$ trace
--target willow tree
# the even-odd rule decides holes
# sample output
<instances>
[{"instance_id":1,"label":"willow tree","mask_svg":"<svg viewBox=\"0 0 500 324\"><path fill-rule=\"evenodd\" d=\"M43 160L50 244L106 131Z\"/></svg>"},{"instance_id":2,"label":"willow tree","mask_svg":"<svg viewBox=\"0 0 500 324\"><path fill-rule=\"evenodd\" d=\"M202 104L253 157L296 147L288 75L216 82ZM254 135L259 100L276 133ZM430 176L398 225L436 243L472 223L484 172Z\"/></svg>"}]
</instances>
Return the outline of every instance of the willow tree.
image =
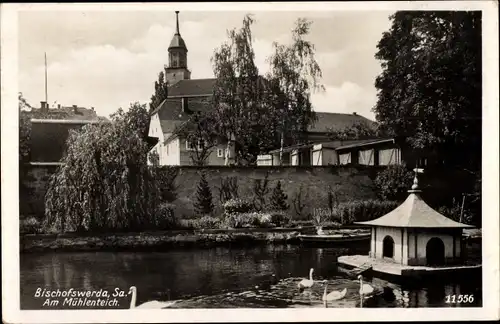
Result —
<instances>
[{"instance_id":1,"label":"willow tree","mask_svg":"<svg viewBox=\"0 0 500 324\"><path fill-rule=\"evenodd\" d=\"M283 149L284 145L307 141L307 134L308 128L316 119L310 99L311 93L315 91L324 91L324 86L318 82L322 75L322 71L315 58L315 46L305 38L310 32L311 21L300 17L296 22L292 34L292 43L288 45L273 43L274 52L268 59L270 66L270 71L267 76L271 89L271 94L268 98L272 103L278 121L277 126L280 139L280 161L282 161Z\"/></svg>"},{"instance_id":2,"label":"willow tree","mask_svg":"<svg viewBox=\"0 0 500 324\"><path fill-rule=\"evenodd\" d=\"M212 60L213 69L216 79L212 103L214 107L215 127L219 133L227 142L225 165L229 164L229 154L232 144L234 144L236 164L249 163L254 163L258 155L272 147L274 115L265 99L266 91L266 84L262 78L255 63L255 58L251 28L254 21L248 14L243 20L243 26L238 30L234 29L228 32L228 40L215 50Z\"/></svg>"},{"instance_id":3,"label":"willow tree","mask_svg":"<svg viewBox=\"0 0 500 324\"><path fill-rule=\"evenodd\" d=\"M135 103L126 113L122 110L112 116L112 121L86 125L82 129L71 131L67 143L67 152L61 161L63 164L51 179L46 197L46 221L48 226L53 226L60 231L130 230L148 228L154 223L154 217L158 202L155 182L147 163L148 146L143 137L144 123L148 113L145 105Z\"/></svg>"}]
</instances>

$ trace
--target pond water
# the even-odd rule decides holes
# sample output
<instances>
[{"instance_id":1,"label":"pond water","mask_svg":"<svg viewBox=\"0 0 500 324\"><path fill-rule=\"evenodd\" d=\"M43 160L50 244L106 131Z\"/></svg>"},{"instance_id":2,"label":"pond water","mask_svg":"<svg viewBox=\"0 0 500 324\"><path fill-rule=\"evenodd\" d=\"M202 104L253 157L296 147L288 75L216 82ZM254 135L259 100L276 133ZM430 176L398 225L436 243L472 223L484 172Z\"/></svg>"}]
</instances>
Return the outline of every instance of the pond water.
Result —
<instances>
[{"instance_id":1,"label":"pond water","mask_svg":"<svg viewBox=\"0 0 500 324\"><path fill-rule=\"evenodd\" d=\"M48 303L46 297L35 297L37 292L74 289L80 291L108 291L111 295L117 288L128 293L130 286L137 286L137 305L152 300L166 301L175 300L174 308L229 308L233 307L254 308L323 307L322 297L325 285L320 281L328 279L328 291L348 289L344 299L328 303L328 307L359 307L359 283L338 272L336 260L339 255L352 254L366 254L368 250L356 248L325 248L290 245L268 245L255 247L221 247L201 249L174 249L164 252L86 252L64 253L37 253L21 254L21 309L67 309L72 307L60 304L64 298L51 298L61 301L58 305ZM481 278L470 278L461 282L441 282L426 286L408 287L374 278L369 281L374 287L385 287L385 293L363 303L363 307L480 307L482 303ZM296 284L303 278L308 277L310 268L314 268L315 283L312 289L300 292ZM446 304L445 295L473 295L475 301L461 304ZM88 306L92 308L124 309L130 306L130 295L117 297L118 305L105 307Z\"/></svg>"}]
</instances>

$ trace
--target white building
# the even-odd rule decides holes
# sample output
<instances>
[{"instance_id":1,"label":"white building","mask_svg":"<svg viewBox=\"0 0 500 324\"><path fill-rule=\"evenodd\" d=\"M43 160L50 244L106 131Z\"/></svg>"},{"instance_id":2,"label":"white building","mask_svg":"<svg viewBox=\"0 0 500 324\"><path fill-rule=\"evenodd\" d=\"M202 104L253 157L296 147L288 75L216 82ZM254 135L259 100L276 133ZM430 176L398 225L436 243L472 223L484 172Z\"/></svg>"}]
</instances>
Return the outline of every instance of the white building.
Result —
<instances>
[{"instance_id":1,"label":"white building","mask_svg":"<svg viewBox=\"0 0 500 324\"><path fill-rule=\"evenodd\" d=\"M462 262L463 255L462 238L462 230L471 226L454 221L442 215L427 205L420 195L421 192L418 188L417 176L415 176L414 183L406 200L394 210L375 220L355 223L372 226L371 235L370 258L381 259L397 264L413 266L436 266L458 264Z\"/></svg>"}]
</instances>

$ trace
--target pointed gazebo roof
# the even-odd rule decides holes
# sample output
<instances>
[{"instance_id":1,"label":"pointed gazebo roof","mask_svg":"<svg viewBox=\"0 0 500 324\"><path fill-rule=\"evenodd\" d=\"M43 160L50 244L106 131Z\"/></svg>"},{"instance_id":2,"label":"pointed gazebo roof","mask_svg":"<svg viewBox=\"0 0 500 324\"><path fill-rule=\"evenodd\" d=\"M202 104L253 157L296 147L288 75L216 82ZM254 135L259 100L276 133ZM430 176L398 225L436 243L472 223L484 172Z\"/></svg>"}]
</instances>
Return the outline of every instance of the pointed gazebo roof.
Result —
<instances>
[{"instance_id":1,"label":"pointed gazebo roof","mask_svg":"<svg viewBox=\"0 0 500 324\"><path fill-rule=\"evenodd\" d=\"M418 189L418 181L417 176L418 170L416 168L414 182L407 198L401 205L387 214L374 220L361 222L355 222L355 224L374 226L394 227L417 228L472 228L473 226L468 225L454 221L442 215L429 206L425 202L420 196L421 190Z\"/></svg>"}]
</instances>

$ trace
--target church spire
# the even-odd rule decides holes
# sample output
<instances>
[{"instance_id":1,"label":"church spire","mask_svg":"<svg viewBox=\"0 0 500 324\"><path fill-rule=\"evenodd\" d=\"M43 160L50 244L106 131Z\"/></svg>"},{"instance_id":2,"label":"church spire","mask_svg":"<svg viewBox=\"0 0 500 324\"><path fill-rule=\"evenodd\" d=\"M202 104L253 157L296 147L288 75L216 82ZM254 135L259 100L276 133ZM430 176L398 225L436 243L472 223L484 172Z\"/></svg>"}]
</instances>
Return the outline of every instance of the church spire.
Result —
<instances>
[{"instance_id":1,"label":"church spire","mask_svg":"<svg viewBox=\"0 0 500 324\"><path fill-rule=\"evenodd\" d=\"M180 35L179 28L179 16L178 18L179 11L175 11L176 15L176 31L175 35Z\"/></svg>"}]
</instances>

